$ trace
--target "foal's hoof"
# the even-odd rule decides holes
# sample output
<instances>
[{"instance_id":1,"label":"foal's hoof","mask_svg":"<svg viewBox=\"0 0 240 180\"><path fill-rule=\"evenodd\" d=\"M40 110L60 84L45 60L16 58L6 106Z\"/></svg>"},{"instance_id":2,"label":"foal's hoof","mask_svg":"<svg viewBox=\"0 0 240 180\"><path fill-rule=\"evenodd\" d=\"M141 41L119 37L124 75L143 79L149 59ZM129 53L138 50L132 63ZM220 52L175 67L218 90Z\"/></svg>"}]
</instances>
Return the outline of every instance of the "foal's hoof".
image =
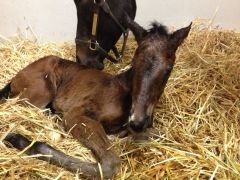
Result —
<instances>
[{"instance_id":1,"label":"foal's hoof","mask_svg":"<svg viewBox=\"0 0 240 180\"><path fill-rule=\"evenodd\" d=\"M121 163L121 162L120 158L115 155L115 154L113 155L109 154L111 155L107 155L106 159L105 157L101 164L102 171L104 179L110 179L119 172L120 167Z\"/></svg>"}]
</instances>

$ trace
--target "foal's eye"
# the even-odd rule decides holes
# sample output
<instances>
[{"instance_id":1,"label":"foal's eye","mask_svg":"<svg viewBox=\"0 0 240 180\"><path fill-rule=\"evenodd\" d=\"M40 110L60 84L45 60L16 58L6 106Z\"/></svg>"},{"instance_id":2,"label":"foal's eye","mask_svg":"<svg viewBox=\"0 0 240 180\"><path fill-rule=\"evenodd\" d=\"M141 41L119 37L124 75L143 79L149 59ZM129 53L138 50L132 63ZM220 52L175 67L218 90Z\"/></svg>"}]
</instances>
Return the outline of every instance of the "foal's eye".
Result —
<instances>
[{"instance_id":1,"label":"foal's eye","mask_svg":"<svg viewBox=\"0 0 240 180\"><path fill-rule=\"evenodd\" d=\"M167 70L172 70L173 66L171 65L167 65Z\"/></svg>"},{"instance_id":2,"label":"foal's eye","mask_svg":"<svg viewBox=\"0 0 240 180\"><path fill-rule=\"evenodd\" d=\"M173 66L171 65L167 65L164 72L164 77L168 78L166 77L170 76L170 74L172 70Z\"/></svg>"},{"instance_id":3,"label":"foal's eye","mask_svg":"<svg viewBox=\"0 0 240 180\"><path fill-rule=\"evenodd\" d=\"M175 59L175 53L171 52L169 52L166 54L166 58L169 59Z\"/></svg>"}]
</instances>

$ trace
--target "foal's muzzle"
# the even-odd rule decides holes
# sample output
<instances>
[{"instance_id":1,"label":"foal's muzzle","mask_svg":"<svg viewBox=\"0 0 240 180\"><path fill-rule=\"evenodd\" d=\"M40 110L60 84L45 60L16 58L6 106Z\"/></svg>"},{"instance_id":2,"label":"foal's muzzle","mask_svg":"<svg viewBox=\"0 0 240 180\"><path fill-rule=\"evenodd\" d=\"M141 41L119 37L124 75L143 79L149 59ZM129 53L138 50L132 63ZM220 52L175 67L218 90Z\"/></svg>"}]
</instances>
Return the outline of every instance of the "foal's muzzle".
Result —
<instances>
[{"instance_id":1,"label":"foal's muzzle","mask_svg":"<svg viewBox=\"0 0 240 180\"><path fill-rule=\"evenodd\" d=\"M152 121L150 116L145 116L141 118L136 119L136 118L133 117L135 116L131 116L129 119L129 125L130 129L136 132L141 132L152 126Z\"/></svg>"}]
</instances>

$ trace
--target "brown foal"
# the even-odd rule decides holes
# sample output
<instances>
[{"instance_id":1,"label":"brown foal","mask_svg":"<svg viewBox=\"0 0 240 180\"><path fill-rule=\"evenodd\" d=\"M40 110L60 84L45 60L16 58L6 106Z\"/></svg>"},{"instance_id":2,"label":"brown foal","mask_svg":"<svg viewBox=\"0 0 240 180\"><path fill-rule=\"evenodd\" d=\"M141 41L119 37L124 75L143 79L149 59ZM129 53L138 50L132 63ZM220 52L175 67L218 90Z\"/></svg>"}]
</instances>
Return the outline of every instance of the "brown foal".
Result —
<instances>
[{"instance_id":1,"label":"brown foal","mask_svg":"<svg viewBox=\"0 0 240 180\"><path fill-rule=\"evenodd\" d=\"M152 126L152 122L153 110L161 95L165 87L174 64L176 50L188 35L191 25L187 27L180 29L172 33L168 33L165 27L154 22L150 30L144 29L136 23L127 18L127 25L133 33L138 44L132 63L132 67L127 71L118 75L113 75L94 69L54 56L50 56L40 59L29 65L18 73L0 92L0 98L13 97L18 95L22 98L26 98L29 102L38 107L43 108L50 104L55 111L63 114L63 123L66 130L71 132L72 136L78 140L92 151L101 167L104 178L110 178L118 172L120 164L120 158L112 149L106 134L114 134L126 130L137 132L143 131ZM53 156L40 158L63 167L74 172L79 171L87 176L94 177L99 177L100 171L97 163L84 162L80 160L67 155L42 142L35 142L32 147L27 150L27 154L50 154ZM4 140L19 149L23 149L29 145L30 141L22 135L11 133Z\"/></svg>"}]
</instances>

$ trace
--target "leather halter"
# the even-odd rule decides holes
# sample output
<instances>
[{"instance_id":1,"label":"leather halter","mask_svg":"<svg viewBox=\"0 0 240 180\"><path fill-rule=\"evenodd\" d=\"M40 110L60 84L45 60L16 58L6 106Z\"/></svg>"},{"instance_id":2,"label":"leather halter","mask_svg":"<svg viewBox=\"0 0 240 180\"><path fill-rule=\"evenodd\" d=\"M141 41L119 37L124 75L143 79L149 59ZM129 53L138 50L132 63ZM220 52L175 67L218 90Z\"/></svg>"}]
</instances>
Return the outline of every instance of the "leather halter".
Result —
<instances>
[{"instance_id":1,"label":"leather halter","mask_svg":"<svg viewBox=\"0 0 240 180\"><path fill-rule=\"evenodd\" d=\"M116 63L122 58L125 50L127 40L129 32L129 30L124 28L118 20L114 15L111 10L108 4L105 0L101 0L98 2L95 1L97 0L94 0L93 19L92 25L92 29L91 36L89 40L83 40L76 38L75 41L76 44L81 43L85 43L89 45L89 49L93 51L98 51L103 55L104 55L106 59L110 60L111 62ZM99 12L100 8L113 19L113 20L121 30L123 34L123 44L120 52L118 52L118 50L114 44L114 48L113 46L112 50L114 54L116 56L114 57L111 55L105 50L100 46L97 40L97 30L98 26Z\"/></svg>"}]
</instances>

